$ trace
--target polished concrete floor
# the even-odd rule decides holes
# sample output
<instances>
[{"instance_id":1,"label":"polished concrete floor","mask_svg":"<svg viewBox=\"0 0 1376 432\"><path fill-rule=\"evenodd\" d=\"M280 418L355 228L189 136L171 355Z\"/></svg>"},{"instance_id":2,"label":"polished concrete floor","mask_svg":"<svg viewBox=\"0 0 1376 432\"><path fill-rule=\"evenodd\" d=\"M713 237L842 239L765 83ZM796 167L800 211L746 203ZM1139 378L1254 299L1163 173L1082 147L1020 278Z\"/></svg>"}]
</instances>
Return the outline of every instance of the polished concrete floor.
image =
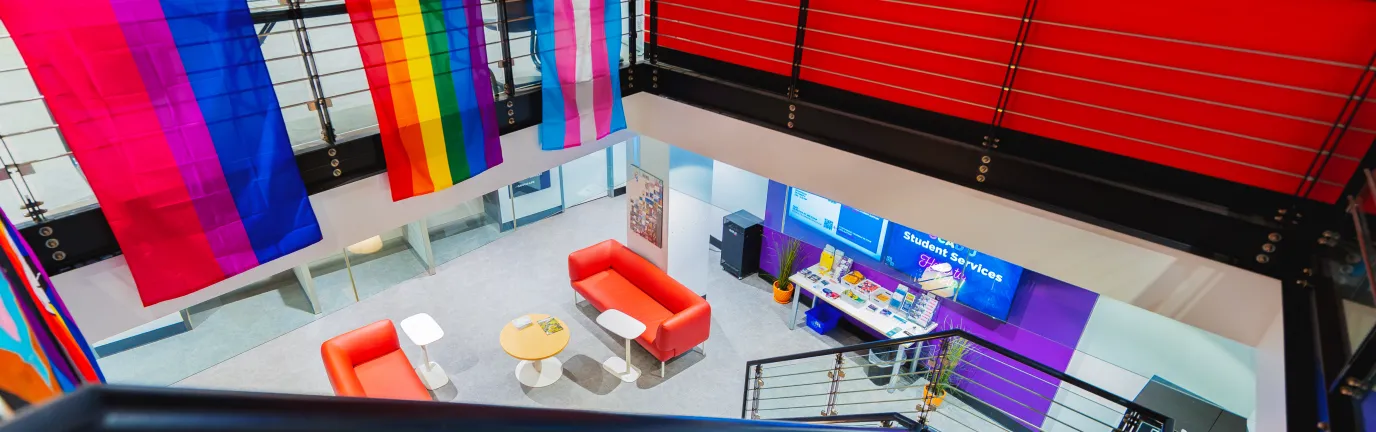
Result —
<instances>
[{"instance_id":1,"label":"polished concrete floor","mask_svg":"<svg viewBox=\"0 0 1376 432\"><path fill-rule=\"evenodd\" d=\"M646 372L634 383L624 383L603 370L600 362L623 351L622 340L594 323L598 312L587 304L575 305L567 273L567 253L609 238L626 241L625 198L598 199L503 235L483 238L491 242L440 265L436 274L430 277L404 261L410 256L397 252L362 264L395 265L396 272L372 271L376 274L407 278L360 301L326 301L339 310L311 318L279 336L174 383L180 387L332 395L319 354L319 344L333 336L384 318L399 321L418 312L430 313L445 331L444 337L429 346L429 354L444 368L452 383L434 392L436 400L474 403L739 418L743 404L743 379L746 361L863 342L843 329L819 336L801 325L792 331L785 322L792 309L773 302L769 285L757 278L735 279L718 267L719 253L709 247L708 234L720 229L719 210L672 190L669 222L670 274L707 298L713 309L711 335L702 352L694 351L669 362L666 377L657 376L659 364L637 345L633 345L633 364ZM549 387L531 388L520 385L512 374L517 361L505 354L498 343L498 334L507 321L527 313L547 313L561 318L571 333L571 342L558 357L563 363L563 378ZM890 393L867 379L844 383L842 390L863 390L843 395L837 409L840 414L885 411L912 412L921 390L911 388ZM768 391L762 397L791 396L764 402L763 419L818 415L817 404L825 404L825 386L807 385ZM932 420L944 431L991 430L985 420L956 401ZM253 332L270 320L248 312L272 302L293 303L291 299L274 294L235 310L219 310L216 315L249 314L238 319L242 332ZM770 380L769 386L825 380L828 359L815 359L793 369L802 373ZM197 338L194 344L169 342L164 350L182 349L186 351L217 349L212 338ZM422 351L401 335L403 351L418 364ZM114 376L137 359L132 354L118 365L101 362ZM863 359L847 358L847 366L865 370ZM149 356L150 350L121 352ZM225 337L228 327L213 336Z\"/></svg>"}]
</instances>

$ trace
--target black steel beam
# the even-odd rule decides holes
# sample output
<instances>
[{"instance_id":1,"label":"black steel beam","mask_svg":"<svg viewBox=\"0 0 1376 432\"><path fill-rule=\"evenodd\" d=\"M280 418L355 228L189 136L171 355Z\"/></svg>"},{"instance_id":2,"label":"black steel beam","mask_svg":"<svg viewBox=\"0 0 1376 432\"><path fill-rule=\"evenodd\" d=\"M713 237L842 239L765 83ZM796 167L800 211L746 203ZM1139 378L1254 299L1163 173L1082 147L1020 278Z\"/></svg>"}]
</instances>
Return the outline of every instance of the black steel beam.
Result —
<instances>
[{"instance_id":1,"label":"black steel beam","mask_svg":"<svg viewBox=\"0 0 1376 432\"><path fill-rule=\"evenodd\" d=\"M1314 297L1312 291L1293 280L1283 280L1282 296L1283 306L1282 311L1284 347L1285 374L1287 430L1297 431L1306 430L1316 430L1319 420L1319 395L1324 389L1320 382L1323 375L1318 357L1316 327L1314 317Z\"/></svg>"},{"instance_id":2,"label":"black steel beam","mask_svg":"<svg viewBox=\"0 0 1376 432\"><path fill-rule=\"evenodd\" d=\"M336 4L306 7L300 8L300 17L304 19L337 15L347 15L347 10L344 3ZM281 21L288 21L292 19L293 12L289 7L277 10L253 12L251 15L254 23L259 24Z\"/></svg>"}]
</instances>

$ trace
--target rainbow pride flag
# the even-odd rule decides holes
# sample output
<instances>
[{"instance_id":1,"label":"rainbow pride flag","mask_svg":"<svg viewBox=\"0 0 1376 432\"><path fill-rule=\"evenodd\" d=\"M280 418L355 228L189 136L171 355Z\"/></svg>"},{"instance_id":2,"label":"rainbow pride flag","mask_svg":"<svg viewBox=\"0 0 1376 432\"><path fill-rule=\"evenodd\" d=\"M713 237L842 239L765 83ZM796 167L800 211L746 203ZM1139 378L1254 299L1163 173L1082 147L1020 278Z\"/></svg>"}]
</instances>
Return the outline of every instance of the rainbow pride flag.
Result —
<instances>
[{"instance_id":1,"label":"rainbow pride flag","mask_svg":"<svg viewBox=\"0 0 1376 432\"><path fill-rule=\"evenodd\" d=\"M392 195L394 201L442 190L479 174L501 163L502 156L492 95L492 79L488 66L481 8L478 0L347 0L346 5L353 26L377 113Z\"/></svg>"},{"instance_id":2,"label":"rainbow pride flag","mask_svg":"<svg viewBox=\"0 0 1376 432\"><path fill-rule=\"evenodd\" d=\"M621 0L525 0L533 1L542 74L542 122L539 127L539 138L543 150L556 150L573 147L602 138L613 132L626 128L619 79L622 32Z\"/></svg>"},{"instance_id":3,"label":"rainbow pride flag","mask_svg":"<svg viewBox=\"0 0 1376 432\"><path fill-rule=\"evenodd\" d=\"M21 54L93 190L121 248L145 306L180 297L321 240L321 233L292 154L281 112L246 3L242 0L64 0L47 2L0 1L0 18L13 36Z\"/></svg>"},{"instance_id":4,"label":"rainbow pride flag","mask_svg":"<svg viewBox=\"0 0 1376 432\"><path fill-rule=\"evenodd\" d=\"M5 371L6 379L0 380L0 394L8 394L7 402L18 399L20 405L41 402L49 396L74 391L80 384L105 382L99 367L94 361L95 357L42 267L38 265L32 250L2 211L0 213L3 228L0 232L0 371ZM34 395L45 396L35 399Z\"/></svg>"}]
</instances>

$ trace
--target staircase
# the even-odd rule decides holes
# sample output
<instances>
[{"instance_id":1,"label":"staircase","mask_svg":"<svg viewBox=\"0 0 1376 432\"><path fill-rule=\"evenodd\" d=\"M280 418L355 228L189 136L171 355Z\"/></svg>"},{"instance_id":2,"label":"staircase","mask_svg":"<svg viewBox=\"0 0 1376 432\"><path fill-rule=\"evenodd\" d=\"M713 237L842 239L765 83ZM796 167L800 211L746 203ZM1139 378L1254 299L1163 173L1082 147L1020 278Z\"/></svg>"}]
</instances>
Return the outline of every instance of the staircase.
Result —
<instances>
[{"instance_id":1,"label":"staircase","mask_svg":"<svg viewBox=\"0 0 1376 432\"><path fill-rule=\"evenodd\" d=\"M861 344L747 362L741 416L749 420L611 413L469 404L121 386L90 385L0 424L0 431L141 431L145 430L294 431L424 431L447 430L517 431L585 430L608 431L894 431L1079 431L1175 432L1170 418L958 329L934 334ZM713 397L719 395L683 395L687 397Z\"/></svg>"},{"instance_id":2,"label":"staircase","mask_svg":"<svg viewBox=\"0 0 1376 432\"><path fill-rule=\"evenodd\" d=\"M747 419L796 421L827 424L861 425L917 431L963 432L968 431L1115 431L1148 432L1174 431L1170 418L958 329L926 335L889 340L757 360L748 362L745 376L742 417Z\"/></svg>"}]
</instances>

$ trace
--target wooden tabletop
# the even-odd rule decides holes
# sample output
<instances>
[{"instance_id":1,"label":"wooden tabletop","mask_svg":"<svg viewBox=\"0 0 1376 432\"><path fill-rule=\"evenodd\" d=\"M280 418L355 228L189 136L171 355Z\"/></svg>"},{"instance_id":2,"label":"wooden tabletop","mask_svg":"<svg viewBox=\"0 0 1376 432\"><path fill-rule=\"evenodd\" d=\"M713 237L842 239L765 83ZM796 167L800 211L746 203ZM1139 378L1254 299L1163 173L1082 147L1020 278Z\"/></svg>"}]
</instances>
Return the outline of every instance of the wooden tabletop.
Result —
<instances>
[{"instance_id":1,"label":"wooden tabletop","mask_svg":"<svg viewBox=\"0 0 1376 432\"><path fill-rule=\"evenodd\" d=\"M555 356L561 352L568 344L571 330L563 319L558 319L565 330L547 336L541 328L538 322L550 316L546 314L528 314L533 323L526 328L518 330L509 321L504 327L500 335L500 343L505 352L516 359L535 361Z\"/></svg>"}]
</instances>

